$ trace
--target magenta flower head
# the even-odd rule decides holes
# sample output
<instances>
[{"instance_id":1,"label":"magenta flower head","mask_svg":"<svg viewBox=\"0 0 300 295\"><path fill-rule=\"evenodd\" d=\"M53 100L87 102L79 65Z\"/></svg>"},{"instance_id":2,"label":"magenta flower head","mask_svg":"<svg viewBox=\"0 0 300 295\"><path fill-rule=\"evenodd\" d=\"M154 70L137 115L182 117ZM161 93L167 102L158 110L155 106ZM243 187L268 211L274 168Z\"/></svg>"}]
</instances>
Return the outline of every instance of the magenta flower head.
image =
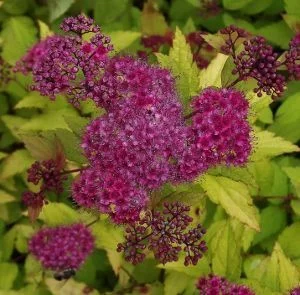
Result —
<instances>
[{"instance_id":1,"label":"magenta flower head","mask_svg":"<svg viewBox=\"0 0 300 295\"><path fill-rule=\"evenodd\" d=\"M212 275L207 276L209 277L201 277L197 283L196 287L199 289L199 295L235 295L233 294L240 295L255 295L255 293L250 289L246 286L242 285L239 285L231 283L224 278Z\"/></svg>"},{"instance_id":2,"label":"magenta flower head","mask_svg":"<svg viewBox=\"0 0 300 295\"><path fill-rule=\"evenodd\" d=\"M178 180L191 180L207 169L218 164L222 164L238 166L245 164L248 160L251 150L251 129L247 119L249 108L249 104L242 92L232 89L225 89L206 88L201 94L195 97L192 102L192 106L193 110L188 138L188 146L179 162L178 169Z\"/></svg>"},{"instance_id":3,"label":"magenta flower head","mask_svg":"<svg viewBox=\"0 0 300 295\"><path fill-rule=\"evenodd\" d=\"M123 179L111 173L107 173L101 169L91 168L82 172L77 180L73 182L72 190L74 199L76 203L85 208L95 209L102 213L110 214L109 215L115 223L129 223L138 220L141 210L145 207L148 200L148 194L143 190L135 187Z\"/></svg>"},{"instance_id":4,"label":"magenta flower head","mask_svg":"<svg viewBox=\"0 0 300 295\"><path fill-rule=\"evenodd\" d=\"M68 269L76 270L83 264L86 259L92 252L94 248L94 238L88 228L82 224L75 224L71 225L67 225L50 228L44 228L38 231L29 241L29 250L41 263L44 268L55 271L62 271Z\"/></svg>"},{"instance_id":5,"label":"magenta flower head","mask_svg":"<svg viewBox=\"0 0 300 295\"><path fill-rule=\"evenodd\" d=\"M292 290L291 290L289 294L292 295L300 295L300 286L298 287L297 287Z\"/></svg>"},{"instance_id":6,"label":"magenta flower head","mask_svg":"<svg viewBox=\"0 0 300 295\"><path fill-rule=\"evenodd\" d=\"M94 25L91 19L81 16L68 18L64 21L61 27L65 31L73 34L53 37L47 41L47 51L41 56L37 65L33 69L33 82L32 89L41 93L41 95L48 96L53 100L59 94L66 94L74 105L78 106L80 101L92 96L91 89L102 74L104 66L108 58L108 54L112 49L109 38L103 35L100 31L99 27ZM94 34L89 40L84 40L83 35L90 32Z\"/></svg>"},{"instance_id":7,"label":"magenta flower head","mask_svg":"<svg viewBox=\"0 0 300 295\"><path fill-rule=\"evenodd\" d=\"M48 36L48 37L40 41L27 51L26 55L21 58L16 64L14 68L15 73L16 72L20 72L26 75L27 74L33 71L33 69L39 66L39 63L47 53L48 51L48 46L53 42L55 42L55 40L59 41L61 37L57 36Z\"/></svg>"}]
</instances>

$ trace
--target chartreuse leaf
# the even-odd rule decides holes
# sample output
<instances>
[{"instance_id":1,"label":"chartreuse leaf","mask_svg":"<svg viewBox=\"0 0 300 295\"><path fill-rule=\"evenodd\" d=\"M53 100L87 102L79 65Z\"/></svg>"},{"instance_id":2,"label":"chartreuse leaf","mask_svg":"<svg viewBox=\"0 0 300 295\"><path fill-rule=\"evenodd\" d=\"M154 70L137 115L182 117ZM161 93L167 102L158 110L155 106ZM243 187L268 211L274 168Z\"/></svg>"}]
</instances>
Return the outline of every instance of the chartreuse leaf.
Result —
<instances>
[{"instance_id":1,"label":"chartreuse leaf","mask_svg":"<svg viewBox=\"0 0 300 295\"><path fill-rule=\"evenodd\" d=\"M218 230L213 236L209 243L210 252L212 261L212 269L215 274L226 277L230 279L235 280L239 278L241 271L241 263L242 263L240 251L241 251L241 242L237 241L235 233L230 220L220 223L221 227Z\"/></svg>"},{"instance_id":2,"label":"chartreuse leaf","mask_svg":"<svg viewBox=\"0 0 300 295\"><path fill-rule=\"evenodd\" d=\"M285 99L278 109L275 116L275 120L274 124L270 126L269 130L284 138L293 142L297 142L300 138L300 130L299 126L300 118L300 97L299 92Z\"/></svg>"},{"instance_id":3,"label":"chartreuse leaf","mask_svg":"<svg viewBox=\"0 0 300 295\"><path fill-rule=\"evenodd\" d=\"M53 31L52 33L48 25L42 21L40 20L36 21L38 22L39 28L39 32L40 38L41 40L47 38L49 36L53 35Z\"/></svg>"},{"instance_id":4,"label":"chartreuse leaf","mask_svg":"<svg viewBox=\"0 0 300 295\"><path fill-rule=\"evenodd\" d=\"M12 195L0 189L0 204L2 204L16 201L15 197Z\"/></svg>"},{"instance_id":5,"label":"chartreuse leaf","mask_svg":"<svg viewBox=\"0 0 300 295\"><path fill-rule=\"evenodd\" d=\"M283 169L286 174L287 174L290 179L293 186L294 187L297 194L300 199L300 167L284 167Z\"/></svg>"},{"instance_id":6,"label":"chartreuse leaf","mask_svg":"<svg viewBox=\"0 0 300 295\"><path fill-rule=\"evenodd\" d=\"M104 221L99 221L91 226L92 231L96 239L96 247L106 250L110 262L115 273L118 274L120 269L120 267L123 263L123 254L116 252L117 244L123 242L124 238L122 229L120 227L116 227L111 223L106 220L102 220Z\"/></svg>"},{"instance_id":7,"label":"chartreuse leaf","mask_svg":"<svg viewBox=\"0 0 300 295\"><path fill-rule=\"evenodd\" d=\"M90 120L86 118L77 116L64 116L64 119L68 126L74 133L76 136L81 137L84 130Z\"/></svg>"},{"instance_id":8,"label":"chartreuse leaf","mask_svg":"<svg viewBox=\"0 0 300 295\"><path fill-rule=\"evenodd\" d=\"M5 115L1 117L1 119L4 123L6 126L14 136L14 137L19 139L20 138L19 135L20 129L29 121L25 119L24 118L12 115Z\"/></svg>"},{"instance_id":9,"label":"chartreuse leaf","mask_svg":"<svg viewBox=\"0 0 300 295\"><path fill-rule=\"evenodd\" d=\"M140 283L151 283L159 279L160 269L156 267L157 263L158 262L154 259L146 259L141 263L136 266L135 266L134 270L132 274L136 281Z\"/></svg>"},{"instance_id":10,"label":"chartreuse leaf","mask_svg":"<svg viewBox=\"0 0 300 295\"><path fill-rule=\"evenodd\" d=\"M199 80L198 75L199 71L196 65L193 61L193 58L189 44L187 44L185 37L178 27L176 28L175 37L173 41L173 46L170 50L170 52L168 57L162 54L157 54L158 61L162 66L170 69L176 78L178 88L181 95L182 99L184 105L188 105L190 101L190 97L197 94L199 89Z\"/></svg>"},{"instance_id":11,"label":"chartreuse leaf","mask_svg":"<svg viewBox=\"0 0 300 295\"><path fill-rule=\"evenodd\" d=\"M4 159L7 155L6 153L0 152L0 160Z\"/></svg>"},{"instance_id":12,"label":"chartreuse leaf","mask_svg":"<svg viewBox=\"0 0 300 295\"><path fill-rule=\"evenodd\" d=\"M112 31L114 32L110 32L109 35L112 41L111 41L114 47L114 49L116 52L117 53L127 48L134 42L139 38L140 38L141 34L140 32L128 31Z\"/></svg>"},{"instance_id":13,"label":"chartreuse leaf","mask_svg":"<svg viewBox=\"0 0 300 295\"><path fill-rule=\"evenodd\" d=\"M236 218L241 222L258 231L259 231L259 227L257 210L253 204L253 203L246 185L240 182L235 181L229 178L218 176L206 175L200 182L203 188L206 192L211 201L222 206L229 215Z\"/></svg>"},{"instance_id":14,"label":"chartreuse leaf","mask_svg":"<svg viewBox=\"0 0 300 295\"><path fill-rule=\"evenodd\" d=\"M25 267L26 281L30 283L37 283L41 281L43 276L41 264L32 256L34 255L29 254L26 259L25 262Z\"/></svg>"},{"instance_id":15,"label":"chartreuse leaf","mask_svg":"<svg viewBox=\"0 0 300 295\"><path fill-rule=\"evenodd\" d=\"M32 92L27 95L15 105L15 109L30 108L37 108L42 109L46 107L48 103L47 99L44 97L43 97L36 92Z\"/></svg>"},{"instance_id":16,"label":"chartreuse leaf","mask_svg":"<svg viewBox=\"0 0 300 295\"><path fill-rule=\"evenodd\" d=\"M56 19L65 13L71 6L74 2L76 0L50 0L46 3L48 3L50 14L50 21L52 21Z\"/></svg>"},{"instance_id":17,"label":"chartreuse leaf","mask_svg":"<svg viewBox=\"0 0 300 295\"><path fill-rule=\"evenodd\" d=\"M12 287L14 282L17 277L18 273L18 269L17 264L11 263L0 263L0 290L10 290Z\"/></svg>"},{"instance_id":18,"label":"chartreuse leaf","mask_svg":"<svg viewBox=\"0 0 300 295\"><path fill-rule=\"evenodd\" d=\"M31 164L33 160L26 149L21 149L14 152L3 160L0 167L0 179L6 179L15 175L23 172L27 169L28 169Z\"/></svg>"},{"instance_id":19,"label":"chartreuse leaf","mask_svg":"<svg viewBox=\"0 0 300 295\"><path fill-rule=\"evenodd\" d=\"M48 278L44 280L48 288L51 292L51 294L60 295L67 295L65 294L74 295L80 295L84 294L88 286L86 284L77 282L73 279L71 278L65 281L63 286L61 282L56 280L52 278ZM89 295L100 295L100 293L95 289L91 289L93 290L89 290Z\"/></svg>"},{"instance_id":20,"label":"chartreuse leaf","mask_svg":"<svg viewBox=\"0 0 300 295\"><path fill-rule=\"evenodd\" d=\"M143 10L141 16L141 30L143 35L164 35L168 30L168 25L163 15L159 12L155 6L153 1L147 1L144 5Z\"/></svg>"},{"instance_id":21,"label":"chartreuse leaf","mask_svg":"<svg viewBox=\"0 0 300 295\"><path fill-rule=\"evenodd\" d=\"M164 294L167 295L181 294L186 288L190 280L190 277L187 275L180 272L172 271L167 271L166 280L165 278L164 285Z\"/></svg>"},{"instance_id":22,"label":"chartreuse leaf","mask_svg":"<svg viewBox=\"0 0 300 295\"><path fill-rule=\"evenodd\" d=\"M69 224L77 222L81 221L80 220L80 214L75 210L65 204L61 203L57 203L53 202L54 203L50 203L45 206L43 206L43 208L39 216L39 219L43 220L47 225L51 226L55 226L63 224Z\"/></svg>"},{"instance_id":23,"label":"chartreuse leaf","mask_svg":"<svg viewBox=\"0 0 300 295\"><path fill-rule=\"evenodd\" d=\"M276 136L274 133L267 131L257 131L255 132L256 144L254 150L253 158L255 159L259 159L267 157L274 157L285 153L298 152L300 151L299 147L286 140L281 137Z\"/></svg>"},{"instance_id":24,"label":"chartreuse leaf","mask_svg":"<svg viewBox=\"0 0 300 295\"><path fill-rule=\"evenodd\" d=\"M218 53L216 57L211 61L207 68L201 71L199 76L200 82L200 89L203 89L210 86L221 87L222 85L221 80L221 76L222 70L228 58L228 56L221 53Z\"/></svg>"},{"instance_id":25,"label":"chartreuse leaf","mask_svg":"<svg viewBox=\"0 0 300 295\"><path fill-rule=\"evenodd\" d=\"M32 19L24 16L19 16L15 17L12 17L5 21L3 25L3 29L1 35L2 40L3 38L2 47L2 55L4 59L12 65L24 55L27 49L28 49L36 42L36 38L37 30Z\"/></svg>"},{"instance_id":26,"label":"chartreuse leaf","mask_svg":"<svg viewBox=\"0 0 300 295\"><path fill-rule=\"evenodd\" d=\"M296 259L300 258L300 241L299 237L300 227L300 222L296 222L284 229L284 230L280 235L278 240L285 254L292 259Z\"/></svg>"},{"instance_id":27,"label":"chartreuse leaf","mask_svg":"<svg viewBox=\"0 0 300 295\"><path fill-rule=\"evenodd\" d=\"M276 260L276 264L273 265L278 268L279 268L279 275L278 279L280 283L280 291L285 292L286 292L297 286L299 284L300 276L298 270L284 254L279 244L277 243L276 242L271 258L271 260Z\"/></svg>"}]
</instances>

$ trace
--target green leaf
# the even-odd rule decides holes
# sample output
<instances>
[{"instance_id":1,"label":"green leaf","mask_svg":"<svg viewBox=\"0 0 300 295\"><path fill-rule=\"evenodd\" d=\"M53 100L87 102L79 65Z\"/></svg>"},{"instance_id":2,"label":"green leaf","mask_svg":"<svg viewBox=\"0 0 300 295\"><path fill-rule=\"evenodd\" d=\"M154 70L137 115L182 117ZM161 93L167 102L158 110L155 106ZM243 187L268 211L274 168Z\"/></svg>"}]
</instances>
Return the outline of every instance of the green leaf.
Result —
<instances>
[{"instance_id":1,"label":"green leaf","mask_svg":"<svg viewBox=\"0 0 300 295\"><path fill-rule=\"evenodd\" d=\"M203 89L210 86L220 87L222 86L221 81L221 76L222 70L228 58L228 56L221 53L218 53L216 57L212 60L207 68L201 71L199 76L200 82L200 88Z\"/></svg>"},{"instance_id":2,"label":"green leaf","mask_svg":"<svg viewBox=\"0 0 300 295\"><path fill-rule=\"evenodd\" d=\"M16 201L15 197L12 195L2 190L0 190L0 204L2 204Z\"/></svg>"},{"instance_id":3,"label":"green leaf","mask_svg":"<svg viewBox=\"0 0 300 295\"><path fill-rule=\"evenodd\" d=\"M244 7L252 1L253 0L223 0L222 3L223 1L224 8L228 9L229 10L238 10Z\"/></svg>"},{"instance_id":4,"label":"green leaf","mask_svg":"<svg viewBox=\"0 0 300 295\"><path fill-rule=\"evenodd\" d=\"M222 276L224 276L230 279L235 280L240 277L241 269L241 256L240 252L241 246L236 239L234 232L231 225L229 219L213 238L210 245L211 249L210 250L212 254L212 267L213 273Z\"/></svg>"},{"instance_id":5,"label":"green leaf","mask_svg":"<svg viewBox=\"0 0 300 295\"><path fill-rule=\"evenodd\" d=\"M260 220L261 230L258 234L257 232L253 242L254 246L255 245L268 238L274 235L279 233L285 226L287 221L286 222L287 217L285 211L280 208L281 207L275 206L269 206L262 210Z\"/></svg>"},{"instance_id":6,"label":"green leaf","mask_svg":"<svg viewBox=\"0 0 300 295\"><path fill-rule=\"evenodd\" d=\"M253 14L257 14L262 12L268 8L272 3L273 0L259 0L261 1L252 0L250 3L243 7L242 12L246 14L252 15Z\"/></svg>"},{"instance_id":7,"label":"green leaf","mask_svg":"<svg viewBox=\"0 0 300 295\"><path fill-rule=\"evenodd\" d=\"M109 33L110 38L111 38L114 49L117 53L129 47L130 45L141 37L141 33L140 32L128 31L114 31Z\"/></svg>"},{"instance_id":8,"label":"green leaf","mask_svg":"<svg viewBox=\"0 0 300 295\"><path fill-rule=\"evenodd\" d=\"M81 139L76 136L75 134L68 130L64 129L57 129L56 128L55 133L61 142L63 146L66 157L68 160L76 162L81 164L85 164L87 161L85 157L83 156L82 151L80 147Z\"/></svg>"},{"instance_id":9,"label":"green leaf","mask_svg":"<svg viewBox=\"0 0 300 295\"><path fill-rule=\"evenodd\" d=\"M277 137L274 133L267 131L256 131L255 134L256 140L256 144L254 150L253 158L255 159L259 159L267 157L274 157L285 153L298 152L300 151L299 147L284 139L280 137Z\"/></svg>"},{"instance_id":10,"label":"green leaf","mask_svg":"<svg viewBox=\"0 0 300 295\"><path fill-rule=\"evenodd\" d=\"M183 103L185 106L189 105L191 96L196 95L199 89L198 74L198 69L196 65L193 61L193 58L190 47L187 43L183 34L178 27L176 28L175 37L173 41L173 46L170 50L169 56L167 57L160 54L157 55L159 62L162 66L170 69L176 78L178 90L181 95Z\"/></svg>"},{"instance_id":11,"label":"green leaf","mask_svg":"<svg viewBox=\"0 0 300 295\"><path fill-rule=\"evenodd\" d=\"M122 16L128 6L128 0L112 0L108 1L104 0L96 0L98 1L94 1L94 17L97 23L103 25L108 24L113 22L118 18Z\"/></svg>"},{"instance_id":12,"label":"green leaf","mask_svg":"<svg viewBox=\"0 0 300 295\"><path fill-rule=\"evenodd\" d=\"M291 14L295 14L300 15L300 2L297 0L284 0L285 5L285 9L287 13Z\"/></svg>"},{"instance_id":13,"label":"green leaf","mask_svg":"<svg viewBox=\"0 0 300 295\"><path fill-rule=\"evenodd\" d=\"M5 233L2 240L0 240L0 246L1 244L0 251L0 261L8 261L10 258L12 254L15 244L15 242L17 234L17 229L14 227Z\"/></svg>"},{"instance_id":14,"label":"green leaf","mask_svg":"<svg viewBox=\"0 0 300 295\"><path fill-rule=\"evenodd\" d=\"M200 182L203 188L206 192L208 196L214 203L219 204L225 209L226 213L233 217L237 218L239 221L258 231L259 231L258 217L257 210L254 206L248 190L246 185L244 184L225 177L217 176L206 175Z\"/></svg>"},{"instance_id":15,"label":"green leaf","mask_svg":"<svg viewBox=\"0 0 300 295\"><path fill-rule=\"evenodd\" d=\"M3 290L9 290L12 288L13 284L17 277L18 273L18 268L16 264L12 263L0 263L0 289Z\"/></svg>"},{"instance_id":16,"label":"green leaf","mask_svg":"<svg viewBox=\"0 0 300 295\"><path fill-rule=\"evenodd\" d=\"M299 237L300 227L300 222L297 222L284 229L284 230L279 237L278 241L280 244L285 254L292 259L295 259L300 258L300 241Z\"/></svg>"},{"instance_id":17,"label":"green leaf","mask_svg":"<svg viewBox=\"0 0 300 295\"><path fill-rule=\"evenodd\" d=\"M25 266L26 281L29 283L36 283L41 282L43 277L42 268L41 264L32 256L34 255L29 254L26 258L24 268Z\"/></svg>"},{"instance_id":18,"label":"green leaf","mask_svg":"<svg viewBox=\"0 0 300 295\"><path fill-rule=\"evenodd\" d=\"M21 173L28 169L32 163L32 159L29 154L27 150L23 149L21 149L14 152L7 157L6 158L1 164L0 169L0 179L6 179L15 175L19 173Z\"/></svg>"},{"instance_id":19,"label":"green leaf","mask_svg":"<svg viewBox=\"0 0 300 295\"><path fill-rule=\"evenodd\" d=\"M180 256L178 261L174 262L170 262L164 265L160 263L157 267L168 270L172 271L176 271L185 274L194 278L198 278L199 276L203 276L207 275L211 272L208 260L206 256L204 256L198 261L197 265L191 265L187 267L184 264L184 257Z\"/></svg>"},{"instance_id":20,"label":"green leaf","mask_svg":"<svg viewBox=\"0 0 300 295\"><path fill-rule=\"evenodd\" d=\"M273 122L273 114L271 109L269 106L264 108L259 112L258 116L258 120L262 122L263 123L268 124L272 124Z\"/></svg>"},{"instance_id":21,"label":"green leaf","mask_svg":"<svg viewBox=\"0 0 300 295\"><path fill-rule=\"evenodd\" d=\"M286 22L282 20L276 23L273 22L269 25L262 27L261 28L257 30L257 33L263 36L268 40L274 44L284 49L287 49L290 40L293 36L293 32L292 31L286 23Z\"/></svg>"},{"instance_id":22,"label":"green leaf","mask_svg":"<svg viewBox=\"0 0 300 295\"><path fill-rule=\"evenodd\" d=\"M80 214L76 211L70 207L62 203L56 203L52 202L54 203L50 203L45 206L43 206L43 208L39 216L39 219L43 220L47 225L51 226L55 226L63 224L70 224L78 222L80 222Z\"/></svg>"},{"instance_id":23,"label":"green leaf","mask_svg":"<svg viewBox=\"0 0 300 295\"><path fill-rule=\"evenodd\" d=\"M146 259L141 263L136 266L135 266L134 270L132 274L138 283L151 283L158 280L160 272L160 269L156 267L157 263L158 262L154 259Z\"/></svg>"},{"instance_id":24,"label":"green leaf","mask_svg":"<svg viewBox=\"0 0 300 295\"><path fill-rule=\"evenodd\" d=\"M15 138L20 139L19 133L21 128L29 121L25 119L24 118L12 115L5 115L1 117L2 120L6 126L14 136Z\"/></svg>"},{"instance_id":25,"label":"green leaf","mask_svg":"<svg viewBox=\"0 0 300 295\"><path fill-rule=\"evenodd\" d=\"M65 121L70 129L79 137L81 137L84 130L90 120L86 118L77 116L64 116Z\"/></svg>"},{"instance_id":26,"label":"green leaf","mask_svg":"<svg viewBox=\"0 0 300 295\"><path fill-rule=\"evenodd\" d=\"M186 275L180 272L172 271L168 271L167 274L166 278L164 282L164 294L167 295L181 294L184 291L188 284L190 279L189 276Z\"/></svg>"},{"instance_id":27,"label":"green leaf","mask_svg":"<svg viewBox=\"0 0 300 295\"><path fill-rule=\"evenodd\" d=\"M300 167L284 167L283 169L286 174L287 174L291 181L292 185L293 185L298 196L300 199Z\"/></svg>"},{"instance_id":28,"label":"green leaf","mask_svg":"<svg viewBox=\"0 0 300 295\"><path fill-rule=\"evenodd\" d=\"M25 14L29 7L29 1L27 0L22 1L16 0L5 0L1 8L7 12L8 13L14 15L18 15Z\"/></svg>"},{"instance_id":29,"label":"green leaf","mask_svg":"<svg viewBox=\"0 0 300 295\"><path fill-rule=\"evenodd\" d=\"M28 49L36 42L36 38L37 30L35 26L33 21L29 18L24 16L17 17L12 17L7 20L3 25L3 29L1 35L2 40L3 38L3 48L2 55L4 59L12 65L24 55L27 49Z\"/></svg>"},{"instance_id":30,"label":"green leaf","mask_svg":"<svg viewBox=\"0 0 300 295\"><path fill-rule=\"evenodd\" d=\"M74 0L48 0L48 4L50 13L50 19L51 23L53 21L64 14L71 6L74 2Z\"/></svg>"},{"instance_id":31,"label":"green leaf","mask_svg":"<svg viewBox=\"0 0 300 295\"><path fill-rule=\"evenodd\" d=\"M277 135L282 137L293 142L299 141L300 137L300 130L299 126L300 116L300 97L299 92L285 99L278 109L275 116L275 120L274 125L270 126L269 130L276 133Z\"/></svg>"}]
</instances>

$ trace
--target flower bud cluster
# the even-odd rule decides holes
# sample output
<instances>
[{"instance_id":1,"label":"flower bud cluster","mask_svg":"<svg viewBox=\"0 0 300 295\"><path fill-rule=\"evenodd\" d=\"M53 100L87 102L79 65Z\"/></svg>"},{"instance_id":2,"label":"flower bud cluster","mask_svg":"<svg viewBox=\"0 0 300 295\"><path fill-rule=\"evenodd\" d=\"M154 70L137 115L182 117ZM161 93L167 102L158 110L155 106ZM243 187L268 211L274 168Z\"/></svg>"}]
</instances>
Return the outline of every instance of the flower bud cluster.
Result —
<instances>
[{"instance_id":1,"label":"flower bud cluster","mask_svg":"<svg viewBox=\"0 0 300 295\"><path fill-rule=\"evenodd\" d=\"M184 264L187 266L191 264L196 265L199 260L207 249L205 241L201 239L206 232L200 224L196 228L189 229L189 226L193 219L188 214L190 208L179 202L164 203L162 211L149 210L144 212L144 216L137 222L126 227L125 242L118 244L117 251L124 252L126 260L134 264L144 261L146 249L151 250L157 260L164 264L168 262L179 260L179 255L182 250L185 254L185 260Z\"/></svg>"},{"instance_id":2,"label":"flower bud cluster","mask_svg":"<svg viewBox=\"0 0 300 295\"><path fill-rule=\"evenodd\" d=\"M37 91L44 96L48 96L54 100L58 94L64 94L68 96L71 103L78 107L81 100L84 100L92 96L91 89L100 77L108 57L108 53L113 49L110 43L110 39L102 34L99 27L93 24L93 20L82 15L78 15L80 16L67 18L61 25L62 30L68 33L74 33L69 35L49 37L33 47L23 59L17 64L16 69L23 72L32 71L33 77L33 82L32 89ZM93 36L88 40L84 40L83 35L88 33L93 33Z\"/></svg>"},{"instance_id":3,"label":"flower bud cluster","mask_svg":"<svg viewBox=\"0 0 300 295\"><path fill-rule=\"evenodd\" d=\"M298 80L300 80L300 33L298 33L290 42L289 46L289 50L287 52L285 56L285 64L286 66L291 79Z\"/></svg>"},{"instance_id":4,"label":"flower bud cluster","mask_svg":"<svg viewBox=\"0 0 300 295\"><path fill-rule=\"evenodd\" d=\"M58 194L63 192L63 183L67 177L61 174L61 168L57 161L53 159L48 160L34 162L28 170L28 182L32 183L36 185L41 184L39 192L35 193L30 191L26 191L23 193L22 200L25 205L29 208L40 209L46 201L45 200L45 192L54 192Z\"/></svg>"},{"instance_id":5,"label":"flower bud cluster","mask_svg":"<svg viewBox=\"0 0 300 295\"><path fill-rule=\"evenodd\" d=\"M279 73L280 62L278 60L279 55L275 52L272 46L268 45L265 38L258 36L250 37L248 33L241 29L234 26L230 26L220 30L221 34L225 35L227 39L225 44L222 48L223 53L232 55L235 66L231 74L238 75L237 81L247 80L249 78L254 78L257 82L257 87L253 90L261 97L263 92L275 98L279 96L283 93L286 84L285 77ZM244 39L242 51L238 52L236 46L241 39Z\"/></svg>"},{"instance_id":6,"label":"flower bud cluster","mask_svg":"<svg viewBox=\"0 0 300 295\"><path fill-rule=\"evenodd\" d=\"M196 286L199 291L199 295L209 295L207 294L216 295L235 295L233 294L240 295L255 295L255 293L249 288L247 286L234 284L229 282L225 278L212 275L207 276L209 277L201 277L198 281Z\"/></svg>"},{"instance_id":7,"label":"flower bud cluster","mask_svg":"<svg viewBox=\"0 0 300 295\"><path fill-rule=\"evenodd\" d=\"M94 238L88 228L82 224L73 224L71 225L61 226L50 228L44 228L38 231L29 241L29 251L40 261L44 268L55 271L62 271L68 269L77 270L84 262L94 249Z\"/></svg>"}]
</instances>

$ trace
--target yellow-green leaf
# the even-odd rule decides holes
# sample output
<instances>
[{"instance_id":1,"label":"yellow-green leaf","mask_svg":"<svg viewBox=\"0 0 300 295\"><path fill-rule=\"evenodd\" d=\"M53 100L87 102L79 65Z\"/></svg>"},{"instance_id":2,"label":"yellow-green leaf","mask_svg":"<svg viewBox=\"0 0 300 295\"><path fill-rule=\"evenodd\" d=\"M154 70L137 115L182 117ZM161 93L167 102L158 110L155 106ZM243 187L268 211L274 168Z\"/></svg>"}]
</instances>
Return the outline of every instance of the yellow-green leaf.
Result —
<instances>
[{"instance_id":1,"label":"yellow-green leaf","mask_svg":"<svg viewBox=\"0 0 300 295\"><path fill-rule=\"evenodd\" d=\"M203 188L206 192L209 197L214 203L219 204L224 208L227 214L238 219L241 222L258 231L259 231L259 227L257 210L254 205L246 185L228 178L220 176L215 176L207 175L202 179L201 184Z\"/></svg>"},{"instance_id":2,"label":"yellow-green leaf","mask_svg":"<svg viewBox=\"0 0 300 295\"><path fill-rule=\"evenodd\" d=\"M12 195L2 190L0 190L0 204L2 204L16 201L15 197Z\"/></svg>"},{"instance_id":3,"label":"yellow-green leaf","mask_svg":"<svg viewBox=\"0 0 300 295\"><path fill-rule=\"evenodd\" d=\"M255 159L260 159L266 157L274 157L285 153L298 152L300 151L299 147L286 140L281 137L276 136L274 133L267 131L256 131L255 134L256 140L256 144L254 148L254 152L253 157Z\"/></svg>"}]
</instances>

